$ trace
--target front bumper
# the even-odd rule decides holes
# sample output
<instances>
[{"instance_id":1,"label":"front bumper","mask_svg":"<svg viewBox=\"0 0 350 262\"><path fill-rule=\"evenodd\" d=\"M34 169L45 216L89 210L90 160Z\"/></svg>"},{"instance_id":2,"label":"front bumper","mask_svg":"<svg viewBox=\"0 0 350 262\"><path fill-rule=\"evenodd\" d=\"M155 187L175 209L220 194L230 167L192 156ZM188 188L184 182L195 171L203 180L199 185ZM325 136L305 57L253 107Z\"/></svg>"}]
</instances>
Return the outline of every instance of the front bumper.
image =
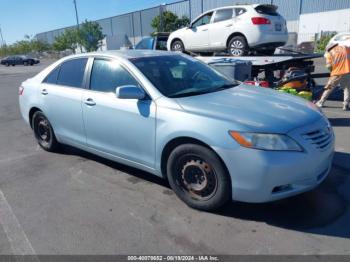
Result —
<instances>
[{"instance_id":1,"label":"front bumper","mask_svg":"<svg viewBox=\"0 0 350 262\"><path fill-rule=\"evenodd\" d=\"M238 201L256 203L268 202L285 198L308 191L318 186L328 175L332 165L334 150L334 136L333 131L331 140L327 148L320 150L302 140L301 135L307 130L314 130L314 125L292 131L289 135L295 139L305 148L305 152L264 151L240 147L239 149L235 150L222 149L218 148L215 149L225 163L231 177L232 185L232 199ZM321 121L315 125L324 125L325 121Z\"/></svg>"}]
</instances>

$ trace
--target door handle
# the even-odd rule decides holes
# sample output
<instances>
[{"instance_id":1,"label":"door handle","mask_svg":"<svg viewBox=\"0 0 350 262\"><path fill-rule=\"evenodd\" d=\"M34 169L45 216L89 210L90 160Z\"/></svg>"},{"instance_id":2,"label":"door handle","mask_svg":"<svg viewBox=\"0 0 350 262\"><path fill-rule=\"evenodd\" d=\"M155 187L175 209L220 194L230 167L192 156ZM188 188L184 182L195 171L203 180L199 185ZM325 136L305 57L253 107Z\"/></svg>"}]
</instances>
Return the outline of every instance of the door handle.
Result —
<instances>
[{"instance_id":1,"label":"door handle","mask_svg":"<svg viewBox=\"0 0 350 262\"><path fill-rule=\"evenodd\" d=\"M208 29L202 29L202 31L208 31Z\"/></svg>"},{"instance_id":2,"label":"door handle","mask_svg":"<svg viewBox=\"0 0 350 262\"><path fill-rule=\"evenodd\" d=\"M92 98L89 98L85 100L84 103L89 106L93 106L96 105L96 104Z\"/></svg>"},{"instance_id":3,"label":"door handle","mask_svg":"<svg viewBox=\"0 0 350 262\"><path fill-rule=\"evenodd\" d=\"M230 27L234 25L232 24L227 24L226 27Z\"/></svg>"},{"instance_id":4,"label":"door handle","mask_svg":"<svg viewBox=\"0 0 350 262\"><path fill-rule=\"evenodd\" d=\"M48 93L49 92L45 89L42 89L41 94L43 95L47 95Z\"/></svg>"}]
</instances>

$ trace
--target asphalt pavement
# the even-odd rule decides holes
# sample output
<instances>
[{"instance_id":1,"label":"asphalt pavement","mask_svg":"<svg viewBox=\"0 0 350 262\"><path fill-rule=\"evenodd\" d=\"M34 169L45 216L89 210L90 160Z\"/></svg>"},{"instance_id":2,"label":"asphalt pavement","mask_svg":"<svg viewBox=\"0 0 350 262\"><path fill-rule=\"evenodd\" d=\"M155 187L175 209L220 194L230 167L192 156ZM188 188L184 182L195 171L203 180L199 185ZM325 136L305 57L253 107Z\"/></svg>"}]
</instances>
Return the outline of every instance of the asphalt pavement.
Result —
<instances>
[{"instance_id":1,"label":"asphalt pavement","mask_svg":"<svg viewBox=\"0 0 350 262\"><path fill-rule=\"evenodd\" d=\"M112 162L70 147L64 147L60 153L51 153L45 152L37 146L31 130L21 118L18 106L18 88L22 81L34 75L48 65L49 61L32 67L19 66L13 67L0 67L0 254L262 254L350 254L350 112L342 112L340 102L329 102L324 110L334 127L336 135L336 151L334 163L330 176L315 190L295 197L267 204L230 203L220 210L213 213L201 212L188 207L173 194L166 182L145 172Z\"/></svg>"}]
</instances>

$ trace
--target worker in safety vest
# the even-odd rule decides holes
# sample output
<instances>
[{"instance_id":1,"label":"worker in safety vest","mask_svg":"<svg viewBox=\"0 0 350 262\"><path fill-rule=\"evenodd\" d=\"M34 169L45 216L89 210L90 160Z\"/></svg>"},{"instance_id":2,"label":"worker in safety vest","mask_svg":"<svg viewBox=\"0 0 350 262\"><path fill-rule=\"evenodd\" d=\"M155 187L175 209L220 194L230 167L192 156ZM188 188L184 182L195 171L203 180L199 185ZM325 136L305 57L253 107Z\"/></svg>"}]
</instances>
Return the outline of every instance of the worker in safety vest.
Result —
<instances>
[{"instance_id":1,"label":"worker in safety vest","mask_svg":"<svg viewBox=\"0 0 350 262\"><path fill-rule=\"evenodd\" d=\"M326 64L327 68L331 71L330 77L324 89L325 89L320 100L316 104L317 106L322 107L329 96L337 85L339 84L342 89L344 89L344 100L343 109L344 111L349 110L350 92L350 47L342 46L337 44L333 44L326 48L326 55L325 53L326 60Z\"/></svg>"}]
</instances>

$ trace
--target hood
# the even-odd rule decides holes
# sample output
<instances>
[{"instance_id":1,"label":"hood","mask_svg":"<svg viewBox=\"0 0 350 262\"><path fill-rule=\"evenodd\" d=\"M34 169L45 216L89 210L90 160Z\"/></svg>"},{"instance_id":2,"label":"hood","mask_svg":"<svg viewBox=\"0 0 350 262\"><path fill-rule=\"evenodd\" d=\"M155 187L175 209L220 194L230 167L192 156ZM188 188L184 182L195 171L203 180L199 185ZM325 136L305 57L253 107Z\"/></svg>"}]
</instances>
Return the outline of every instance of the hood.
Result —
<instances>
[{"instance_id":1,"label":"hood","mask_svg":"<svg viewBox=\"0 0 350 262\"><path fill-rule=\"evenodd\" d=\"M174 37L180 34L181 35L182 35L184 31L188 30L188 28L186 27L182 27L184 28L181 28L175 31L170 34L169 38L172 37Z\"/></svg>"},{"instance_id":2,"label":"hood","mask_svg":"<svg viewBox=\"0 0 350 262\"><path fill-rule=\"evenodd\" d=\"M286 133L293 129L319 120L323 116L314 104L302 98L270 89L241 84L240 86L222 91L202 95L180 98L176 100L185 111L233 122L235 124L238 131L264 132L279 133Z\"/></svg>"}]
</instances>

